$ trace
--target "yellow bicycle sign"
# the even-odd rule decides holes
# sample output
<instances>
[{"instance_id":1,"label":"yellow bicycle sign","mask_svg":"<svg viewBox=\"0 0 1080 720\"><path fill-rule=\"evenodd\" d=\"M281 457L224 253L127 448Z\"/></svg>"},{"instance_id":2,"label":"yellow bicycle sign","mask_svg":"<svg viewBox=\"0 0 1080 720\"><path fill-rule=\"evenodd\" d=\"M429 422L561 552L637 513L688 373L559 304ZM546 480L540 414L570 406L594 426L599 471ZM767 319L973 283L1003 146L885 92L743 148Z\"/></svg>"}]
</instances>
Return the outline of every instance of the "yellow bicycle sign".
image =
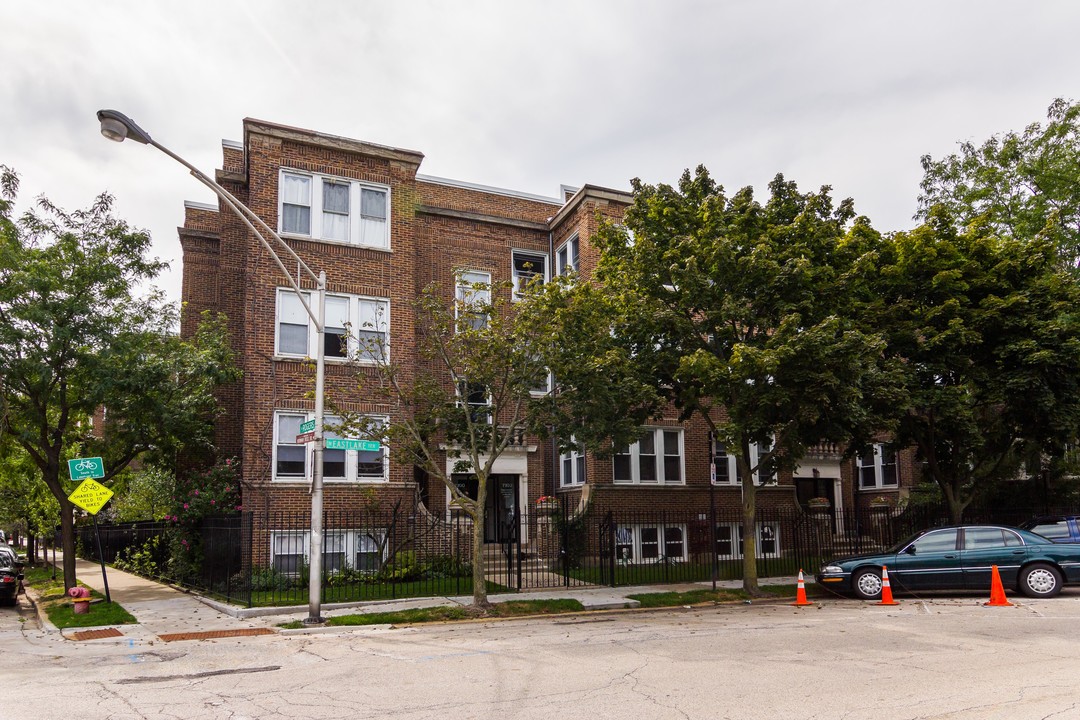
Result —
<instances>
[{"instance_id":1,"label":"yellow bicycle sign","mask_svg":"<svg viewBox=\"0 0 1080 720\"><path fill-rule=\"evenodd\" d=\"M91 479L85 479L67 499L92 515L96 515L99 510L110 500L114 493L107 487L98 483Z\"/></svg>"}]
</instances>

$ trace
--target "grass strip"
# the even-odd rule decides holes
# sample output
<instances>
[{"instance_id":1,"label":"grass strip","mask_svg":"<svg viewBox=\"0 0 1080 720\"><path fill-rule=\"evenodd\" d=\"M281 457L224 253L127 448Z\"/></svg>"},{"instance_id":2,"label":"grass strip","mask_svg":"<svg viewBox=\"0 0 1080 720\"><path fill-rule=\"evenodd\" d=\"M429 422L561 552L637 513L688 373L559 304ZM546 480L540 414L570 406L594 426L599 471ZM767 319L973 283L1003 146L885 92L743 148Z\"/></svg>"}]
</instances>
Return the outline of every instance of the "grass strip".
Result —
<instances>
[{"instance_id":1,"label":"grass strip","mask_svg":"<svg viewBox=\"0 0 1080 720\"><path fill-rule=\"evenodd\" d=\"M742 590L720 589L714 591L710 589L696 589L691 591L675 592L645 593L630 595L628 597L639 602L641 608L651 608L672 607L710 603L732 602L746 599L750 597Z\"/></svg>"},{"instance_id":2,"label":"grass strip","mask_svg":"<svg viewBox=\"0 0 1080 720\"><path fill-rule=\"evenodd\" d=\"M382 624L403 624L489 618L500 618L581 612L584 608L579 601L570 599L554 599L552 600L535 600L511 601L495 603L485 611L478 611L470 607L458 606L441 606L384 612L350 614L330 617L326 624L333 626L356 626ZM305 627L300 620L278 625L285 629L297 629Z\"/></svg>"},{"instance_id":3,"label":"grass strip","mask_svg":"<svg viewBox=\"0 0 1080 720\"><path fill-rule=\"evenodd\" d=\"M27 567L24 572L24 583L34 589L38 596L40 605L53 625L60 629L137 623L137 619L116 602L106 603L103 596L91 588L91 600L100 600L91 603L89 612L85 614L75 614L73 604L65 591L62 572L57 572L55 580L51 567ZM84 583L76 581L79 586L88 587Z\"/></svg>"}]
</instances>

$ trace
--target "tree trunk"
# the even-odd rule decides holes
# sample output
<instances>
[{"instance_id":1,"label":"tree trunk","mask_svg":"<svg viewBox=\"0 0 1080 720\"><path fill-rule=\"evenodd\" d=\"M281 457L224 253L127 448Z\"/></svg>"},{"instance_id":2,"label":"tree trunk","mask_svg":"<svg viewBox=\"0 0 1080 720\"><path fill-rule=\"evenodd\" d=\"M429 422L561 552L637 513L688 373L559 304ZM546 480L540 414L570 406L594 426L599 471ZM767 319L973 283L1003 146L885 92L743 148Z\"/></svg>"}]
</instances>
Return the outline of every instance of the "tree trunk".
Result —
<instances>
[{"instance_id":1,"label":"tree trunk","mask_svg":"<svg viewBox=\"0 0 1080 720\"><path fill-rule=\"evenodd\" d=\"M60 501L60 512L65 591L76 585L76 574L75 570L76 560L73 512L73 505L65 498Z\"/></svg>"},{"instance_id":2,"label":"tree trunk","mask_svg":"<svg viewBox=\"0 0 1080 720\"><path fill-rule=\"evenodd\" d=\"M742 546L743 554L743 589L752 596L761 595L758 583L756 556L756 487L753 481L753 474L747 471L742 478L743 501L742 506L742 516L743 538Z\"/></svg>"},{"instance_id":3,"label":"tree trunk","mask_svg":"<svg viewBox=\"0 0 1080 720\"><path fill-rule=\"evenodd\" d=\"M478 485L475 511L473 515L472 561L473 565L473 606L479 608L486 608L490 606L487 595L484 559L485 512L487 489L486 475L478 473Z\"/></svg>"}]
</instances>

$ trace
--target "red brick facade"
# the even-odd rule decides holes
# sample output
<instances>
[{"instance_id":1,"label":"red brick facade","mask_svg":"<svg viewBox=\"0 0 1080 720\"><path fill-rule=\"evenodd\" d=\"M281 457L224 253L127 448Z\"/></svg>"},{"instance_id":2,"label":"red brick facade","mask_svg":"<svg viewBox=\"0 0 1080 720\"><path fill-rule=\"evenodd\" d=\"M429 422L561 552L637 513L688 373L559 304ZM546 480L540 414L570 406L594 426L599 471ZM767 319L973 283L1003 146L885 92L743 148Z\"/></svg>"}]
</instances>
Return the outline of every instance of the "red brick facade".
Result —
<instances>
[{"instance_id":1,"label":"red brick facade","mask_svg":"<svg viewBox=\"0 0 1080 720\"><path fill-rule=\"evenodd\" d=\"M585 186L564 201L418 175L423 154L246 119L243 144L225 143L218 181L278 231L281 169L370 184L389 191L388 249L286 235L290 246L311 268L327 271L329 292L389 300L392 335L390 352L397 361L415 359L417 330L409 304L430 282L438 282L451 302L456 269L489 272L494 283L512 280L512 250L527 251L547 257L549 276L555 273L555 255L567 239L578 236L580 272L588 278L596 267L597 253L588 242L602 218L618 223L631 199L630 193ZM216 426L220 452L242 458L244 506L255 513L310 510L307 479L285 482L273 479L275 410L312 411L313 363L280 357L276 349L277 291L286 285L281 270L247 227L228 209L187 203L184 227L179 228L183 249L183 334L191 334L202 310L224 311L243 380L220 391L226 413ZM710 438L702 422L683 426L682 483L656 486L614 484L612 459L586 458L586 480L597 508L703 511L710 505ZM867 504L871 496L898 497L912 482L916 472L910 452L901 453L897 465L898 487L858 492L855 463L827 450L804 462L804 475L838 476L835 504L848 507ZM327 512L347 511L375 497L387 501L419 493L413 468L391 463L387 482L326 483L324 501ZM523 503L553 493L577 497L582 486L561 487L558 460L550 443L532 442L524 460L527 475ZM352 369L328 361L325 386L337 405L352 411L389 416L390 408L357 394ZM762 508L797 505L796 483L789 472L758 494ZM741 494L737 486L716 487L714 501L721 507L737 507ZM445 514L445 490L440 486L423 489L430 512ZM659 426L679 428L674 411ZM297 263L284 259L286 269L295 274ZM301 277L303 288L313 284Z\"/></svg>"}]
</instances>

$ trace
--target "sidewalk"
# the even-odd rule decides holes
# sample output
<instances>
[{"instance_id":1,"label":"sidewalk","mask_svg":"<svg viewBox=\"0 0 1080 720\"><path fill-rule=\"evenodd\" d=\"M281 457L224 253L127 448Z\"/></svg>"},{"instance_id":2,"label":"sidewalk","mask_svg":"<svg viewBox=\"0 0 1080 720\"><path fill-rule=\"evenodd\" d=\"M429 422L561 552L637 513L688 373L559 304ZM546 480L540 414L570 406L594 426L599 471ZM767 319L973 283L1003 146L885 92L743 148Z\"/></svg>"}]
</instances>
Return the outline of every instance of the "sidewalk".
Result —
<instances>
[{"instance_id":1,"label":"sidewalk","mask_svg":"<svg viewBox=\"0 0 1080 720\"><path fill-rule=\"evenodd\" d=\"M128 642L134 639L143 641L196 639L261 634L276 631L279 624L308 617L308 606L244 608L229 605L113 568L106 567L111 598L138 619L138 625L116 626L122 635L118 640ZM519 600L554 599L576 599L588 610L638 607L639 603L627 596L639 594L696 590L711 586L710 582L625 587L576 587L493 595L489 598L493 603ZM469 605L471 596L408 599L341 604L325 604L321 607L323 618L337 615L392 611L424 607ZM76 575L79 580L104 595L104 584L99 564L76 558ZM796 577L762 578L762 584L795 584ZM741 588L741 581L719 581L716 587L734 589ZM87 628L62 630L64 637L72 639ZM57 563L62 565L62 555L57 553Z\"/></svg>"}]
</instances>

